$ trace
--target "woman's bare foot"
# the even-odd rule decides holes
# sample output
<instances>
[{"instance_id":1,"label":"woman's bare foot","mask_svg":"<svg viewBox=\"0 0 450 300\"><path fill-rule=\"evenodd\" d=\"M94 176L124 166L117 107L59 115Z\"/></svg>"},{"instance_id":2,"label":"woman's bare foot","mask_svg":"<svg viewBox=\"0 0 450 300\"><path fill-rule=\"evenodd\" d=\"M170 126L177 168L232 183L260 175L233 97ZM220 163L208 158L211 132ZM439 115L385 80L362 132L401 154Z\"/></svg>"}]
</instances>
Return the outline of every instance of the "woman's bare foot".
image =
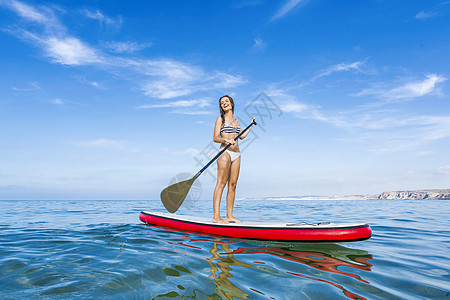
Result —
<instances>
[{"instance_id":1,"label":"woman's bare foot","mask_svg":"<svg viewBox=\"0 0 450 300\"><path fill-rule=\"evenodd\" d=\"M212 222L215 223L224 224L228 224L229 222L219 217L220 218L213 218Z\"/></svg>"},{"instance_id":2,"label":"woman's bare foot","mask_svg":"<svg viewBox=\"0 0 450 300\"><path fill-rule=\"evenodd\" d=\"M226 220L228 223L242 223L244 222L237 219L234 217L227 217Z\"/></svg>"}]
</instances>

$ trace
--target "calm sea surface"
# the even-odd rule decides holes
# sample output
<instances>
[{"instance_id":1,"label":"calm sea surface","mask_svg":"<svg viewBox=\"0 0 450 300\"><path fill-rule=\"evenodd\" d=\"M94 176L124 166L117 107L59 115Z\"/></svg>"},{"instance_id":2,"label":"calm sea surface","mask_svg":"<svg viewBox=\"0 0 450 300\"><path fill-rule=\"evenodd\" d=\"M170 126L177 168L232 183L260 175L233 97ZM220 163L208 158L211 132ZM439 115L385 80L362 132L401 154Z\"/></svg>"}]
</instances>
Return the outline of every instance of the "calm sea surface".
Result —
<instances>
[{"instance_id":1,"label":"calm sea surface","mask_svg":"<svg viewBox=\"0 0 450 300\"><path fill-rule=\"evenodd\" d=\"M450 299L450 201L251 201L236 201L236 216L244 220L288 221L303 221L366 222L372 226L373 237L366 241L350 243L275 243L205 236L142 225L138 218L140 210L165 212L160 201L0 201L0 299L188 299ZM207 201L199 201L182 206L179 213L207 217L212 216L211 203Z\"/></svg>"}]
</instances>

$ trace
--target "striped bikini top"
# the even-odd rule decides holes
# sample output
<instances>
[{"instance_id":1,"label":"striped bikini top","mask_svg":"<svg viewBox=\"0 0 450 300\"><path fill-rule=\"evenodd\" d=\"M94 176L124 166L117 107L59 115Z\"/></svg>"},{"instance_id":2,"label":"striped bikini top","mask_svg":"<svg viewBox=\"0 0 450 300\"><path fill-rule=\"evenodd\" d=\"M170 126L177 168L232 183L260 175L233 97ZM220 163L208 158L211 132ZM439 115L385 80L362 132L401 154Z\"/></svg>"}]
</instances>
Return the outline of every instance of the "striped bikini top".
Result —
<instances>
[{"instance_id":1,"label":"striped bikini top","mask_svg":"<svg viewBox=\"0 0 450 300\"><path fill-rule=\"evenodd\" d=\"M239 134L241 131L241 130L240 126L235 127L230 125L226 125L226 124L221 128L220 132L227 133L235 133Z\"/></svg>"}]
</instances>

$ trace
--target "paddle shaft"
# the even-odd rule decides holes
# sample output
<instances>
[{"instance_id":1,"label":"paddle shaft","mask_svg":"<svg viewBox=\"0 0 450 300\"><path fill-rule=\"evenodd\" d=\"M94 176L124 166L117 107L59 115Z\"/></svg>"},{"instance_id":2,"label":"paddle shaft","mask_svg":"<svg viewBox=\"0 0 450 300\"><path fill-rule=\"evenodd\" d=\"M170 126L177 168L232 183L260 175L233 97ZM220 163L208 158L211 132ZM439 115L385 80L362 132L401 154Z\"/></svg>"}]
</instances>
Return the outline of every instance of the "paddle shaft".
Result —
<instances>
[{"instance_id":1,"label":"paddle shaft","mask_svg":"<svg viewBox=\"0 0 450 300\"><path fill-rule=\"evenodd\" d=\"M231 146L231 143L227 145L224 148L200 170L193 178L196 178L200 176L202 172L208 168L211 164ZM247 131L253 126L251 125L257 125L256 121L253 121L239 134L234 138L234 141L237 141L240 137L243 134Z\"/></svg>"}]
</instances>

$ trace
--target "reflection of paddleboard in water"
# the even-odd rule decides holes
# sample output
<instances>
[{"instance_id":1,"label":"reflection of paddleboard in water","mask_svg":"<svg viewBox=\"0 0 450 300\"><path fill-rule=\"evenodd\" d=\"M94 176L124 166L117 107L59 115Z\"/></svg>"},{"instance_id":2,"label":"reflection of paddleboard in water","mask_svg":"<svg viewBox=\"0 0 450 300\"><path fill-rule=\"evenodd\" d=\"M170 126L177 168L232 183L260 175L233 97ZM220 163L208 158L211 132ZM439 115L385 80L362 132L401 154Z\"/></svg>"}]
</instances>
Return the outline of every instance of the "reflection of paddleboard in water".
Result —
<instances>
[{"instance_id":1,"label":"reflection of paddleboard in water","mask_svg":"<svg viewBox=\"0 0 450 300\"><path fill-rule=\"evenodd\" d=\"M370 226L364 223L340 224L334 224L329 222L321 223L275 223L253 222L220 224L198 218L148 212L143 210L139 216L140 220L148 224L199 233L238 238L280 241L326 242L344 242L364 240L370 238L372 232Z\"/></svg>"},{"instance_id":2,"label":"reflection of paddleboard in water","mask_svg":"<svg viewBox=\"0 0 450 300\"><path fill-rule=\"evenodd\" d=\"M350 249L342 247L336 249L334 246L340 246L337 244L327 244L321 243L319 244L303 243L300 245L311 245L304 247L268 246L268 244L264 244L264 246L259 248L250 248L240 247L232 251L228 251L229 254L245 254L249 255L256 254L266 254L276 256L287 260L304 264L319 270L343 275L358 279L363 282L368 283L368 282L357 275L341 269L340 267L349 267L366 271L370 271L372 266L368 261L372 259L372 255L365 251L356 249ZM314 245L327 245L322 249L314 247Z\"/></svg>"}]
</instances>

